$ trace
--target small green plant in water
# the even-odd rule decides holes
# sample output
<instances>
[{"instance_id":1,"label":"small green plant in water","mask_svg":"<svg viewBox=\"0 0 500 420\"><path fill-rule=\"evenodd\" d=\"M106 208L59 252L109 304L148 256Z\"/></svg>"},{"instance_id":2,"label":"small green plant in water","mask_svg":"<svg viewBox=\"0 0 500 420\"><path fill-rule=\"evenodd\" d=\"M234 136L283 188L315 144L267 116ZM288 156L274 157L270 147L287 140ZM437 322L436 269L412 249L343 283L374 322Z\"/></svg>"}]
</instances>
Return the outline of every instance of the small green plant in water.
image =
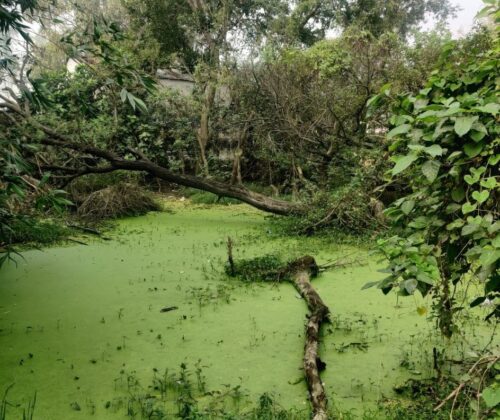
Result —
<instances>
[{"instance_id":1,"label":"small green plant in water","mask_svg":"<svg viewBox=\"0 0 500 420\"><path fill-rule=\"evenodd\" d=\"M280 280L280 274L283 270L283 267L286 265L281 258L275 255L270 254L265 256L248 259L244 259L234 262L232 267L228 262L225 267L225 271L227 275L240 278L243 281L251 282L260 281L275 281Z\"/></svg>"}]
</instances>

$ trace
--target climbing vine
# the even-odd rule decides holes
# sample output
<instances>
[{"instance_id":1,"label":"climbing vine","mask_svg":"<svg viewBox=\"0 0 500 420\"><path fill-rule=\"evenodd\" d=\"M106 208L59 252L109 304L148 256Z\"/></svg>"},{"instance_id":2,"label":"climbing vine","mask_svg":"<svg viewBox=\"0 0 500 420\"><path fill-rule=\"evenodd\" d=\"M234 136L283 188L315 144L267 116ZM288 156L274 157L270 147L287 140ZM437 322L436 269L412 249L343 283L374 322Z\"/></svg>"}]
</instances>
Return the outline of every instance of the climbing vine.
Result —
<instances>
[{"instance_id":1,"label":"climbing vine","mask_svg":"<svg viewBox=\"0 0 500 420\"><path fill-rule=\"evenodd\" d=\"M379 241L380 248L389 261L388 277L379 282L368 283L366 287L377 285L385 294L395 288L400 296L410 295L418 291L424 296L430 293L434 296L434 311L442 334L450 338L454 330L453 315L460 309L455 301L456 286L461 282L478 282L484 291L481 295L472 297L469 302L472 307L482 304L492 307L486 319L500 315L500 223L498 219L500 208L500 187L499 178L500 144L498 120L499 112L499 44L496 36L487 50L479 55L472 52L464 58L464 51L457 52L456 45L452 43L445 48L442 67L433 73L424 89L416 95L405 95L394 99L392 128L387 134L393 167L389 176L408 186L407 193L392 204L386 213L398 230L396 235ZM383 93L372 100L373 104L391 96L386 86ZM493 5L486 10L497 11Z\"/></svg>"}]
</instances>

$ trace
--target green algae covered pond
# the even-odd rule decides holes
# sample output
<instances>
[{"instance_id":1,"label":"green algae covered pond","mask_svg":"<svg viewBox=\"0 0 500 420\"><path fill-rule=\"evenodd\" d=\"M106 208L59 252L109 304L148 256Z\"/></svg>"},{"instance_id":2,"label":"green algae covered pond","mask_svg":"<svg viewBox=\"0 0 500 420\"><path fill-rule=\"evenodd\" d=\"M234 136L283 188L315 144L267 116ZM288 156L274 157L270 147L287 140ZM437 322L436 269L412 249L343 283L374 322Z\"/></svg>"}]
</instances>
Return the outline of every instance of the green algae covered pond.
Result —
<instances>
[{"instance_id":1,"label":"green algae covered pond","mask_svg":"<svg viewBox=\"0 0 500 420\"><path fill-rule=\"evenodd\" d=\"M276 251L289 258L310 253L321 263L334 259L351 263L324 273L312 282L332 312L332 324L325 328L321 346L321 355L327 366L322 375L331 408L357 416L375 408L381 399L394 397L393 388L412 377L431 376L429 359L435 338L433 322L423 312L431 303L416 298L398 299L395 295L385 296L376 289L360 290L365 283L382 278L381 265L368 249L337 245L334 239L286 239L274 235L273 228L262 214L242 205L236 206L174 209L173 213L154 213L146 216L121 220L110 241L93 240L86 246L76 244L26 252L17 265L9 264L0 273L0 396L8 403L6 419L19 419L36 396L34 419L81 419L162 418L144 415L148 407L160 407L169 419L179 411L178 390L172 389L188 377L200 405L236 412L248 411L265 392L286 409L293 409L298 419L310 417L306 386L302 378L302 356L306 307L291 284L245 284L224 275L227 236L235 241L235 258L246 258ZM490 339L476 330L471 320L470 337L456 349L465 355L472 349L468 344Z\"/></svg>"}]
</instances>

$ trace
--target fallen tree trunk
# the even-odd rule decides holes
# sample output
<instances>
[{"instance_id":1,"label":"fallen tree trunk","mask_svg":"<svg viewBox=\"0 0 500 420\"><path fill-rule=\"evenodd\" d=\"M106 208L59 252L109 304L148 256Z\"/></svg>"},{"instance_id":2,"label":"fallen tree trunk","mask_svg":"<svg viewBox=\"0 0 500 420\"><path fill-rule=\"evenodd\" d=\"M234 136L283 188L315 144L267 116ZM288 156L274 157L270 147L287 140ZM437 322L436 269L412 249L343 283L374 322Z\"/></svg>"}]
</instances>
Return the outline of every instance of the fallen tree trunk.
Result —
<instances>
[{"instance_id":1,"label":"fallen tree trunk","mask_svg":"<svg viewBox=\"0 0 500 420\"><path fill-rule=\"evenodd\" d=\"M304 351L303 365L311 403L313 411L313 420L327 420L327 400L324 388L320 376L320 365L323 365L319 356L319 334L322 323L328 320L329 310L319 295L310 282L310 278L315 276L319 273L319 268L312 256L305 256L289 264L287 269L290 275L294 285L297 290L307 303L310 312L306 326L306 335Z\"/></svg>"},{"instance_id":2,"label":"fallen tree trunk","mask_svg":"<svg viewBox=\"0 0 500 420\"><path fill-rule=\"evenodd\" d=\"M209 192L219 196L233 198L259 209L273 214L284 215L300 214L305 212L305 208L299 204L276 199L250 190L240 185L232 185L206 178L176 173L153 162L142 154L135 151L138 159L132 160L126 159L110 152L90 146L45 137L40 143L57 148L74 150L103 159L110 165L106 167L87 167L81 170L77 168L51 167L55 170L71 173L73 177L93 173L111 172L117 170L124 170L142 172L146 172L155 177L179 185Z\"/></svg>"},{"instance_id":3,"label":"fallen tree trunk","mask_svg":"<svg viewBox=\"0 0 500 420\"><path fill-rule=\"evenodd\" d=\"M220 196L233 198L250 205L261 210L275 214L282 215L300 214L304 212L304 208L298 204L277 199L258 193L251 191L244 187L235 185L230 185L209 179L194 176L177 174L150 161L142 159L132 161L120 159L111 163L115 168L136 171L144 171L158 178L180 185L210 192Z\"/></svg>"},{"instance_id":4,"label":"fallen tree trunk","mask_svg":"<svg viewBox=\"0 0 500 420\"><path fill-rule=\"evenodd\" d=\"M233 241L228 237L228 263L226 267L226 273L233 277L238 277L245 281L262 281L281 282L286 281L291 282L304 299L310 311L306 325L306 329L303 362L304 373L308 388L313 415L313 420L327 420L327 400L324 388L320 376L320 372L326 365L320 360L319 353L320 329L322 324L329 320L329 310L311 283L310 279L318 275L320 268L313 257L307 256L297 259L285 265L281 259L273 255L269 255L246 260L234 261L233 256Z\"/></svg>"},{"instance_id":5,"label":"fallen tree trunk","mask_svg":"<svg viewBox=\"0 0 500 420\"><path fill-rule=\"evenodd\" d=\"M107 163L107 166L86 166L79 168L59 166L52 166L52 170L73 174L72 178L91 173L105 173L117 170L139 171L146 172L153 176L178 185L210 192L219 196L233 198L264 211L280 215L300 214L305 212L305 207L299 204L276 199L262 194L251 191L240 185L231 185L210 179L176 173L155 163L139 151L128 148L127 151L137 159L129 159L114 152L99 148L91 144L82 143L39 122L26 112L15 102L2 96L5 102L0 104L21 116L33 127L44 133L45 137L40 140L40 144L53 147L60 150L69 150L74 151L97 158Z\"/></svg>"}]
</instances>

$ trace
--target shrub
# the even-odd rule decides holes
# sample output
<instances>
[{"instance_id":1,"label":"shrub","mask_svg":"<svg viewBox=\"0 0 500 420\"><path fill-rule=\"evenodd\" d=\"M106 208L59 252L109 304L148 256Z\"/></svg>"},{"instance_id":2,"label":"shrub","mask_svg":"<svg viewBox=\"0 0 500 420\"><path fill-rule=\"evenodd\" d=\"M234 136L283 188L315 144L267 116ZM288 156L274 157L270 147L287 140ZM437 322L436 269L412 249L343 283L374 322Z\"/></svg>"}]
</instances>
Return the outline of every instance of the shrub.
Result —
<instances>
[{"instance_id":1,"label":"shrub","mask_svg":"<svg viewBox=\"0 0 500 420\"><path fill-rule=\"evenodd\" d=\"M386 293L395 288L399 295L406 296L419 292L424 296L431 293L434 298L434 312L441 332L449 338L458 328L453 320L456 313L463 310L464 301L457 302L454 290L460 282L467 290L472 282L479 282L484 288L484 293L468 303L473 307L486 302L494 309L487 317L500 316L500 204L500 190L499 175L500 147L498 118L500 114L498 79L500 45L497 40L490 51L464 56L453 42L443 50L443 64L430 78L425 88L416 95L405 95L394 99L394 113L391 119L392 128L387 134L394 165L391 172L392 178L405 180L408 186L405 196L394 202L386 214L400 230L397 235L379 242L382 251L389 261L388 277L377 283L371 283Z\"/></svg>"},{"instance_id":2,"label":"shrub","mask_svg":"<svg viewBox=\"0 0 500 420\"><path fill-rule=\"evenodd\" d=\"M284 232L289 234L312 235L322 231L331 230L342 232L348 234L362 235L383 227L384 221L380 214L382 210L378 207L383 205L368 194L359 185L349 185L330 192L319 192L314 194L308 202L309 210L307 214L299 217L290 217L285 220L278 221Z\"/></svg>"},{"instance_id":3,"label":"shrub","mask_svg":"<svg viewBox=\"0 0 500 420\"><path fill-rule=\"evenodd\" d=\"M39 221L26 217L25 218L17 220L11 227L9 243L14 244L25 243L44 244L42 245L53 243L61 240L67 237L71 233L71 229L65 226L49 221Z\"/></svg>"}]
</instances>

